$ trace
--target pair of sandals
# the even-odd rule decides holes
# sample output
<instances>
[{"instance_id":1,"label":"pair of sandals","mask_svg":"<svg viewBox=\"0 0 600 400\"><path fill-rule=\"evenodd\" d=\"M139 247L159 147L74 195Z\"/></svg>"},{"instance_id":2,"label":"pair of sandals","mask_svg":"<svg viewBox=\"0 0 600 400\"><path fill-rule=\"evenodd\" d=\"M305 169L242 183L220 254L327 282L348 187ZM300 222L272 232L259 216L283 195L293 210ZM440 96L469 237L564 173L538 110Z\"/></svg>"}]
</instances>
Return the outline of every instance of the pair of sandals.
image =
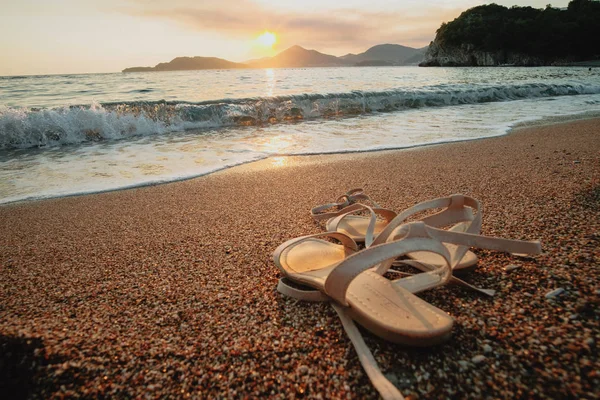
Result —
<instances>
[{"instance_id":1,"label":"pair of sandals","mask_svg":"<svg viewBox=\"0 0 600 400\"><path fill-rule=\"evenodd\" d=\"M278 283L278 289L282 294L301 300L331 302L355 348L362 365L373 384L384 399L403 399L401 392L382 374L353 320L376 335L393 342L416 346L431 346L442 342L450 338L453 320L447 313L417 297L416 293L446 284L452 281L491 296L493 291L476 288L457 278L454 274L474 269L478 257L467 249L471 247L508 252L518 255L539 254L542 248L538 241L523 241L481 236L482 206L475 198L457 195L422 202L398 214L391 210L382 208L360 189L354 189L339 198L336 202L316 207L310 212L316 221L325 221L327 232L295 238L280 245L274 252L274 262L284 276ZM389 270L402 264L408 265L424 272L392 280L382 276ZM412 222L406 222L423 213L442 209ZM364 243L365 248L359 251L359 243ZM325 240L336 239L340 244Z\"/></svg>"}]
</instances>

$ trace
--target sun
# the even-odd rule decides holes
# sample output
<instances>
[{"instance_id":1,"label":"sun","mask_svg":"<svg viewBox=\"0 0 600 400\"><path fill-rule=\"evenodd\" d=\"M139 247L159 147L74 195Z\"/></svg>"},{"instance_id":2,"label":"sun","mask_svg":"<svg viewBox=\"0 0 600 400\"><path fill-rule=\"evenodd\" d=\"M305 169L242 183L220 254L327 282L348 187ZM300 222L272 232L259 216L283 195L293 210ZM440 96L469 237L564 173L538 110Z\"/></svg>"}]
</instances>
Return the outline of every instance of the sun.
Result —
<instances>
[{"instance_id":1,"label":"sun","mask_svg":"<svg viewBox=\"0 0 600 400\"><path fill-rule=\"evenodd\" d=\"M258 35L257 41L261 46L265 47L270 48L277 42L277 38L275 34L271 32L267 31L264 32L264 33L259 36Z\"/></svg>"}]
</instances>

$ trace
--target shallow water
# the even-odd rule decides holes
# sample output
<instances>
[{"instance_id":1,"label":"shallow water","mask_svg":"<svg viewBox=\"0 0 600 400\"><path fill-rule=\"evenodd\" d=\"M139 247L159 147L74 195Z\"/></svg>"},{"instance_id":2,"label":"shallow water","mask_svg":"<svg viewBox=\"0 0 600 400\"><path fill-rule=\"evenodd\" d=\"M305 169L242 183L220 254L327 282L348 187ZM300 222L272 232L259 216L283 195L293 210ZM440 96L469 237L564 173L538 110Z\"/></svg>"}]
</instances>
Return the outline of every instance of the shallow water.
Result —
<instances>
[{"instance_id":1,"label":"shallow water","mask_svg":"<svg viewBox=\"0 0 600 400\"><path fill-rule=\"evenodd\" d=\"M0 152L0 203L29 199L102 191L187 178L270 156L378 150L495 136L506 133L514 124L551 117L600 112L600 75L583 68L397 68L332 68L208 71L0 78Z\"/></svg>"}]
</instances>

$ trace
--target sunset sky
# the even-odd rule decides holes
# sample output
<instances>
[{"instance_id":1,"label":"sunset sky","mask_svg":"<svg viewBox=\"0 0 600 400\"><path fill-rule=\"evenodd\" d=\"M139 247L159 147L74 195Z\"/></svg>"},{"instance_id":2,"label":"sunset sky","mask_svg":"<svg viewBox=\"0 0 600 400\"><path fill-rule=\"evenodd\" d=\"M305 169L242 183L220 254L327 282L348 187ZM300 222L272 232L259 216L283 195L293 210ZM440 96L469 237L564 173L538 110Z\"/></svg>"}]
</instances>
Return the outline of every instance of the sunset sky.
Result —
<instances>
[{"instance_id":1,"label":"sunset sky","mask_svg":"<svg viewBox=\"0 0 600 400\"><path fill-rule=\"evenodd\" d=\"M226 0L210 1L188 0L0 0L0 75L105 72L114 72L130 66L151 66L178 56L213 56L240 62L273 54L295 44L338 56L351 52L359 53L374 45L384 43L396 43L414 47L423 47L433 39L436 30L442 22L451 20L468 8L489 2L470 0L346 0L342 2L323 0ZM494 1L505 6L524 5L543 8L550 0ZM255 39L266 30L277 35L277 42L271 49ZM551 2L554 7L566 7L568 0Z\"/></svg>"}]
</instances>

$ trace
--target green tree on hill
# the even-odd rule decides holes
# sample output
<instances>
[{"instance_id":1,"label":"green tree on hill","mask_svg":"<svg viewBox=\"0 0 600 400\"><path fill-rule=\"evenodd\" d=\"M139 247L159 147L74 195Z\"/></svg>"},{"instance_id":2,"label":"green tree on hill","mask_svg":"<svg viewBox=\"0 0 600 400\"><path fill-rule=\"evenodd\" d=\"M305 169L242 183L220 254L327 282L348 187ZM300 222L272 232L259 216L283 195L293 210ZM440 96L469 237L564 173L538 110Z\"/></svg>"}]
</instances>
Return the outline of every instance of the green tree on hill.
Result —
<instances>
[{"instance_id":1,"label":"green tree on hill","mask_svg":"<svg viewBox=\"0 0 600 400\"><path fill-rule=\"evenodd\" d=\"M593 59L600 57L600 2L591 0L572 0L565 11L548 6L544 9L516 6L509 8L495 4L484 5L471 8L449 23L443 23L437 31L436 40L440 45L457 46L464 44L472 45L474 49L488 52L507 51L532 55L548 59L562 58Z\"/></svg>"}]
</instances>

